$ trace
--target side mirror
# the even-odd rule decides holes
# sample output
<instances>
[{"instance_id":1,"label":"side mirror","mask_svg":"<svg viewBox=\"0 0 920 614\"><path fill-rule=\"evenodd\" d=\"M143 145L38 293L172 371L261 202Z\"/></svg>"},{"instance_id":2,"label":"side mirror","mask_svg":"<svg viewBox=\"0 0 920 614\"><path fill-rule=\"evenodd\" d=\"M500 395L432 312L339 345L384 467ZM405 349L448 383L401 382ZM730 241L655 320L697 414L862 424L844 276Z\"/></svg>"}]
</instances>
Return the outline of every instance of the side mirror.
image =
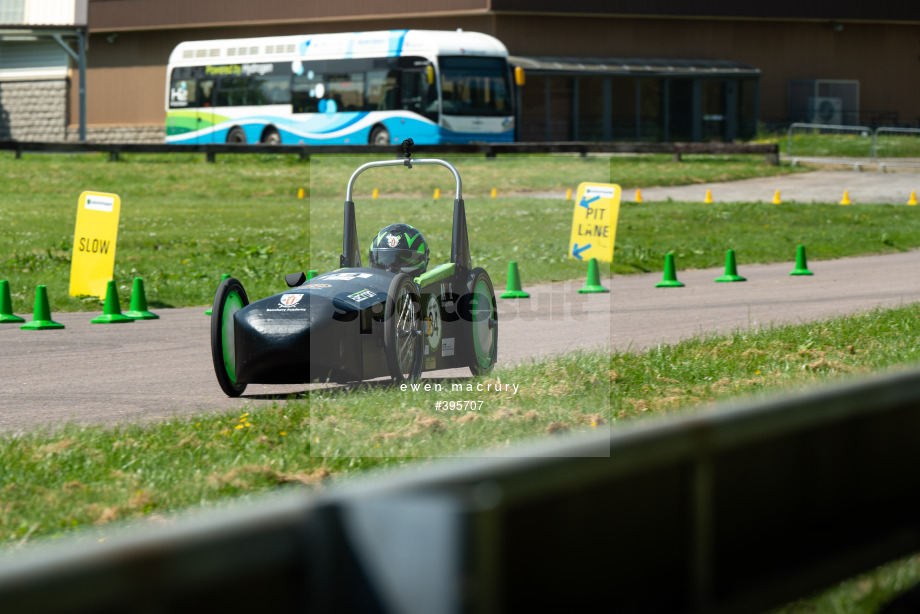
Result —
<instances>
[{"instance_id":1,"label":"side mirror","mask_svg":"<svg viewBox=\"0 0 920 614\"><path fill-rule=\"evenodd\" d=\"M434 76L434 71L433 66L427 64L426 69L426 76L428 85L434 84L435 81Z\"/></svg>"},{"instance_id":2,"label":"side mirror","mask_svg":"<svg viewBox=\"0 0 920 614\"><path fill-rule=\"evenodd\" d=\"M515 66L514 72L515 82L517 86L523 86L525 83L525 72L522 66Z\"/></svg>"}]
</instances>

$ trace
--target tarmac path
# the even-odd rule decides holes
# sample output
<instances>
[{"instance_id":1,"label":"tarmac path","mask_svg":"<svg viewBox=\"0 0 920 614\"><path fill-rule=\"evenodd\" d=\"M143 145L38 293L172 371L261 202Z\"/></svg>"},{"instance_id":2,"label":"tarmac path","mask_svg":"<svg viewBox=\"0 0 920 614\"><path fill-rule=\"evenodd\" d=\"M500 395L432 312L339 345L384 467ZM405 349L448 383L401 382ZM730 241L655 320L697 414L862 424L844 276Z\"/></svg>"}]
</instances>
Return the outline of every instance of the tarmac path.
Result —
<instances>
[{"instance_id":1,"label":"tarmac path","mask_svg":"<svg viewBox=\"0 0 920 614\"><path fill-rule=\"evenodd\" d=\"M661 274L619 276L603 280L611 294L579 295L576 290L584 283L567 282L530 287L531 299L499 301L499 364L515 363L537 357L579 349L606 348L638 350L661 343L671 343L700 333L762 326L780 322L802 322L881 306L894 306L920 300L920 251L899 254L809 263L814 276L790 277L791 263L746 266L740 261L738 272L749 280L742 283L714 283L723 270L714 269L679 272L684 288L654 288ZM210 355L209 318L198 307L159 310L160 319L117 325L90 324L93 313L55 313L52 318L66 325L65 330L23 331L16 325L0 325L0 431L15 431L64 422L101 423L154 420L212 410L245 411L279 401L272 395L307 391L307 386L250 385L242 399L225 398L215 379ZM464 368L452 374L468 376Z\"/></svg>"},{"instance_id":2,"label":"tarmac path","mask_svg":"<svg viewBox=\"0 0 920 614\"><path fill-rule=\"evenodd\" d=\"M714 283L721 269L678 272L686 288L655 289L661 274L619 276L603 280L611 294L578 295L579 281L528 287L531 299L499 301L499 366L581 348L641 349L711 331L720 332L784 322L804 322L881 306L894 306L920 300L920 251L809 263L814 276L789 277L793 262L751 266L739 261L739 273L749 280L742 283ZM96 325L89 322L97 313L55 313L52 318L66 325L63 331L24 331L11 324L0 325L0 432L15 432L72 421L86 424L157 420L209 411L246 411L279 401L277 395L307 391L307 386L250 386L241 399L225 398L214 377L210 353L209 320L202 307L158 310L161 319L117 325ZM835 194L843 187L865 181L865 189L882 195L882 202L901 202L901 191L920 180L920 175L820 171L815 173L713 185L713 199L757 200L750 185L774 186L784 191L784 199L795 196L804 177L812 189ZM671 196L678 200L696 200L705 184L697 186L643 190L646 200L662 197L653 190L693 191L696 197ZM435 373L439 376L468 376L466 369ZM860 192L853 190L850 199L860 203ZM763 200L772 199L772 186Z\"/></svg>"},{"instance_id":3,"label":"tarmac path","mask_svg":"<svg viewBox=\"0 0 920 614\"><path fill-rule=\"evenodd\" d=\"M643 201L675 201L702 202L708 188L714 202L772 202L776 190L780 190L781 202L815 203L840 203L845 190L853 204L871 203L906 204L913 190L920 195L920 172L897 172L891 173L821 170L811 172L769 177L763 177L723 183L702 183L694 185L642 188ZM629 201L634 200L635 190L623 190L623 199Z\"/></svg>"}]
</instances>

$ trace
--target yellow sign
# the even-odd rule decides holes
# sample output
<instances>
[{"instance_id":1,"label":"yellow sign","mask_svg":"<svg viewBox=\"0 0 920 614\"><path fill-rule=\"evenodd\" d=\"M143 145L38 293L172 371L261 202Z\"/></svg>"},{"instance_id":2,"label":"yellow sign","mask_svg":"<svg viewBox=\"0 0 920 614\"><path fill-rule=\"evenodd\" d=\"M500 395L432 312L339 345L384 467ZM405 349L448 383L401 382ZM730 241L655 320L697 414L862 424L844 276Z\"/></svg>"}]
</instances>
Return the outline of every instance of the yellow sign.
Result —
<instances>
[{"instance_id":1,"label":"yellow sign","mask_svg":"<svg viewBox=\"0 0 920 614\"><path fill-rule=\"evenodd\" d=\"M76 220L70 282L70 295L75 296L83 295L98 296L101 300L105 297L107 284L113 277L116 243L120 210L120 200L119 195L86 191L80 195Z\"/></svg>"},{"instance_id":2,"label":"yellow sign","mask_svg":"<svg viewBox=\"0 0 920 614\"><path fill-rule=\"evenodd\" d=\"M586 261L593 257L602 262L613 262L615 235L621 195L621 187L613 184L589 183L585 182L578 186L574 207L573 224L568 253L569 257Z\"/></svg>"}]
</instances>

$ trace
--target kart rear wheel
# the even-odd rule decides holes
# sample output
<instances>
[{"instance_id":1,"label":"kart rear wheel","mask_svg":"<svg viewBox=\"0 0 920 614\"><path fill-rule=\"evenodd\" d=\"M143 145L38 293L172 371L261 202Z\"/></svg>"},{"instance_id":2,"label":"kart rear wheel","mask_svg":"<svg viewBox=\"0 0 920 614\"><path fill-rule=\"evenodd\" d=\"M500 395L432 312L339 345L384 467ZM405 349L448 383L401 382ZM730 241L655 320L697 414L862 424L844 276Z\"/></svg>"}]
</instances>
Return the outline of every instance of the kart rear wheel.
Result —
<instances>
[{"instance_id":1,"label":"kart rear wheel","mask_svg":"<svg viewBox=\"0 0 920 614\"><path fill-rule=\"evenodd\" d=\"M498 324L497 308L494 290L491 280L487 272L481 268L476 268L471 271L467 284L467 290L469 298L469 335L467 340L466 349L468 364L472 374L476 376L488 373L494 366L497 358Z\"/></svg>"},{"instance_id":2,"label":"kart rear wheel","mask_svg":"<svg viewBox=\"0 0 920 614\"><path fill-rule=\"evenodd\" d=\"M212 358L216 376L221 389L230 397L239 397L246 388L246 384L237 382L236 375L236 368L234 314L250 303L241 282L234 278L229 278L222 281L217 290L212 308L211 325L211 342Z\"/></svg>"},{"instance_id":3,"label":"kart rear wheel","mask_svg":"<svg viewBox=\"0 0 920 614\"><path fill-rule=\"evenodd\" d=\"M394 383L413 382L419 378L422 370L423 352L423 340L419 292L417 285L408 275L400 273L392 281L389 288L386 304L384 326L384 349L389 371Z\"/></svg>"}]
</instances>

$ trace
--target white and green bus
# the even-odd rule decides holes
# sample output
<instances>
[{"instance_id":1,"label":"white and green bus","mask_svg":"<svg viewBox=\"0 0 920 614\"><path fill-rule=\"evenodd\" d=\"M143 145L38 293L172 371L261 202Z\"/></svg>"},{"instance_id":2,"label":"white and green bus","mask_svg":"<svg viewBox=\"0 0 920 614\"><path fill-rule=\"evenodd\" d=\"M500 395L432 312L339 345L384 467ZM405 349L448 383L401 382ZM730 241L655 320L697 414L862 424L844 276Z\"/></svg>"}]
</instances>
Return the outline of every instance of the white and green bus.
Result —
<instances>
[{"instance_id":1,"label":"white and green bus","mask_svg":"<svg viewBox=\"0 0 920 614\"><path fill-rule=\"evenodd\" d=\"M470 32L397 30L389 31L182 42L176 47L169 58L166 106L166 142L176 144L227 143L392 145L410 137L419 144L514 141L513 82L523 83L523 73L509 69L507 49L492 36Z\"/></svg>"}]
</instances>

